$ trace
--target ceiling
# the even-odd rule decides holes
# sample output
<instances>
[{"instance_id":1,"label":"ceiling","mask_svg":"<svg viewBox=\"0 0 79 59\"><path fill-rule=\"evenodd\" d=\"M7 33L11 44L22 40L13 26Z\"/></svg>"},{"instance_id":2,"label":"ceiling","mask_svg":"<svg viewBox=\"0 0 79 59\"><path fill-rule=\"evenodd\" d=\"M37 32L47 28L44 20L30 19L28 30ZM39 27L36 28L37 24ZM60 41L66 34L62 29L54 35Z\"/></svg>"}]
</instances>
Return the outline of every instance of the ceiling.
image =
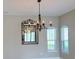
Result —
<instances>
[{"instance_id":1,"label":"ceiling","mask_svg":"<svg viewBox=\"0 0 79 59\"><path fill-rule=\"evenodd\" d=\"M37 0L4 0L3 3L4 1L3 5L4 3L3 8L4 8L3 11L4 9L4 14L11 15L22 15L33 16L37 16L38 14L38 4ZM41 3L41 15L44 16L59 16L74 9L75 9L75 0L42 0Z\"/></svg>"}]
</instances>

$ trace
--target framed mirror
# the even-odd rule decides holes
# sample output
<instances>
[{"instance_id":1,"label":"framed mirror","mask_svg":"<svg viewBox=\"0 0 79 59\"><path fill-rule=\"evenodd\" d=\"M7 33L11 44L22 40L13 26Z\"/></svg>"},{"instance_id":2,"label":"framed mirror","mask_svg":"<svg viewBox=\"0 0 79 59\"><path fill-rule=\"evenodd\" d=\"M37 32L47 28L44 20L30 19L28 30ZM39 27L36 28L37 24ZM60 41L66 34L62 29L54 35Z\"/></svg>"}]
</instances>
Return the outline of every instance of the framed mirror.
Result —
<instances>
[{"instance_id":1,"label":"framed mirror","mask_svg":"<svg viewBox=\"0 0 79 59\"><path fill-rule=\"evenodd\" d=\"M27 21L23 21L21 24L21 30L22 42L23 45L34 44L38 44L38 30L36 30L36 26L33 24L35 24L33 20L29 19Z\"/></svg>"}]
</instances>

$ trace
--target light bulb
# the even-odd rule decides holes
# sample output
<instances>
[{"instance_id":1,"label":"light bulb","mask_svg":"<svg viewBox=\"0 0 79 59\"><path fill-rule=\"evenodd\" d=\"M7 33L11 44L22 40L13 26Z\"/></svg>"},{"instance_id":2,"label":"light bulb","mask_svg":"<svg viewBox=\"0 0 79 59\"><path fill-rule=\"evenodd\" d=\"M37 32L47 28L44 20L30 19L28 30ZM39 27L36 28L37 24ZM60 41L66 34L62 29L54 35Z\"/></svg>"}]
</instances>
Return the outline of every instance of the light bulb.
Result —
<instances>
[{"instance_id":1,"label":"light bulb","mask_svg":"<svg viewBox=\"0 0 79 59\"><path fill-rule=\"evenodd\" d=\"M43 23L45 23L44 19L42 22Z\"/></svg>"},{"instance_id":2,"label":"light bulb","mask_svg":"<svg viewBox=\"0 0 79 59\"><path fill-rule=\"evenodd\" d=\"M36 25L36 23L33 24Z\"/></svg>"},{"instance_id":3,"label":"light bulb","mask_svg":"<svg viewBox=\"0 0 79 59\"><path fill-rule=\"evenodd\" d=\"M30 26L30 21L29 24Z\"/></svg>"},{"instance_id":4,"label":"light bulb","mask_svg":"<svg viewBox=\"0 0 79 59\"><path fill-rule=\"evenodd\" d=\"M39 21L36 22L39 24Z\"/></svg>"}]
</instances>

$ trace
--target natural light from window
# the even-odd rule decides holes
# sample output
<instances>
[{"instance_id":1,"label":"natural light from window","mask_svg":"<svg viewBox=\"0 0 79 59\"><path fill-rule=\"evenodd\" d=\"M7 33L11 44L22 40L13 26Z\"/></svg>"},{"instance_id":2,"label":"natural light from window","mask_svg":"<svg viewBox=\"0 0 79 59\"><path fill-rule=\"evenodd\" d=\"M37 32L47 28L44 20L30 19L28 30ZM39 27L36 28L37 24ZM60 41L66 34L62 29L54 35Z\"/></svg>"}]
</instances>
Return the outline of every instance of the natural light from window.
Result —
<instances>
[{"instance_id":1,"label":"natural light from window","mask_svg":"<svg viewBox=\"0 0 79 59\"><path fill-rule=\"evenodd\" d=\"M61 28L61 38L62 48L62 52L68 53L69 52L69 48L68 35L68 28L69 27L65 26Z\"/></svg>"},{"instance_id":2,"label":"natural light from window","mask_svg":"<svg viewBox=\"0 0 79 59\"><path fill-rule=\"evenodd\" d=\"M47 43L48 51L54 51L56 47L56 29L54 28L48 28L47 31Z\"/></svg>"},{"instance_id":3,"label":"natural light from window","mask_svg":"<svg viewBox=\"0 0 79 59\"><path fill-rule=\"evenodd\" d=\"M29 32L25 33L25 37L24 35L25 39L25 43L27 41L28 42L35 41L35 32Z\"/></svg>"}]
</instances>

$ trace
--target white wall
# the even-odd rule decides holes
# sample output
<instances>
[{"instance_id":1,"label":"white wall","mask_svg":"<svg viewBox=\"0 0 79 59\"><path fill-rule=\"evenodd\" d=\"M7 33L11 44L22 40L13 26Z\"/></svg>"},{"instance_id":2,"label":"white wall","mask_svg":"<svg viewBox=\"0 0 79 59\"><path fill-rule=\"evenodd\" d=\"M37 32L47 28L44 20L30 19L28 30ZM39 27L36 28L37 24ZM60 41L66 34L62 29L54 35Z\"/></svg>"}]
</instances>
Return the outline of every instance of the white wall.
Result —
<instances>
[{"instance_id":1,"label":"white wall","mask_svg":"<svg viewBox=\"0 0 79 59\"><path fill-rule=\"evenodd\" d=\"M75 59L75 10L72 10L72 11L65 14L60 17L60 27L64 26L64 25L68 26L69 30L69 54L64 54L66 53L61 52L61 57L62 55L63 59Z\"/></svg>"},{"instance_id":2,"label":"white wall","mask_svg":"<svg viewBox=\"0 0 79 59\"><path fill-rule=\"evenodd\" d=\"M46 30L42 30L39 34L39 44L33 45L22 45L21 42L21 22L24 20L28 20L26 19L31 18L35 20L39 19L36 17L32 17L20 16L4 15L3 26L3 32L4 36L3 39L4 37L3 43L4 53L3 51L4 55L3 54L4 58L5 59L23 59L38 58L45 58L56 57L60 56L64 58L62 59L76 59L74 58L75 54L75 12L74 10L72 11L67 13L59 17L42 17L42 19L46 21L47 24L50 20L54 23L52 23L54 28L55 26L57 29L57 49L56 47L57 51L58 52L53 52L49 53L47 50L47 45L46 34ZM62 26L63 26L66 25L69 27L69 53L68 55L63 53L60 51L59 50L59 28ZM60 24L60 27L59 26Z\"/></svg>"},{"instance_id":3,"label":"white wall","mask_svg":"<svg viewBox=\"0 0 79 59\"><path fill-rule=\"evenodd\" d=\"M47 43L46 36L46 32L45 31L47 30L42 30L39 34L39 44L33 45L22 45L21 42L21 23L23 20L27 20L29 18L30 18L30 17L20 16L14 16L4 15L4 18L3 23L4 21L3 25L4 31L3 29L4 38L3 42L5 43L3 43L4 53L3 51L4 55L4 59L23 59L36 58L40 58L38 57L42 58L51 57L55 57L59 56L59 42L58 44L59 38L58 28L59 26L59 21L58 17L49 17L45 18L47 17L42 17L43 20L52 20L53 22L53 26L57 28L57 35L58 33L57 38L57 49L56 47L57 51L58 52L48 52L47 49ZM37 17L31 17L31 18L36 20L37 20ZM45 22L48 23L48 21Z\"/></svg>"}]
</instances>

